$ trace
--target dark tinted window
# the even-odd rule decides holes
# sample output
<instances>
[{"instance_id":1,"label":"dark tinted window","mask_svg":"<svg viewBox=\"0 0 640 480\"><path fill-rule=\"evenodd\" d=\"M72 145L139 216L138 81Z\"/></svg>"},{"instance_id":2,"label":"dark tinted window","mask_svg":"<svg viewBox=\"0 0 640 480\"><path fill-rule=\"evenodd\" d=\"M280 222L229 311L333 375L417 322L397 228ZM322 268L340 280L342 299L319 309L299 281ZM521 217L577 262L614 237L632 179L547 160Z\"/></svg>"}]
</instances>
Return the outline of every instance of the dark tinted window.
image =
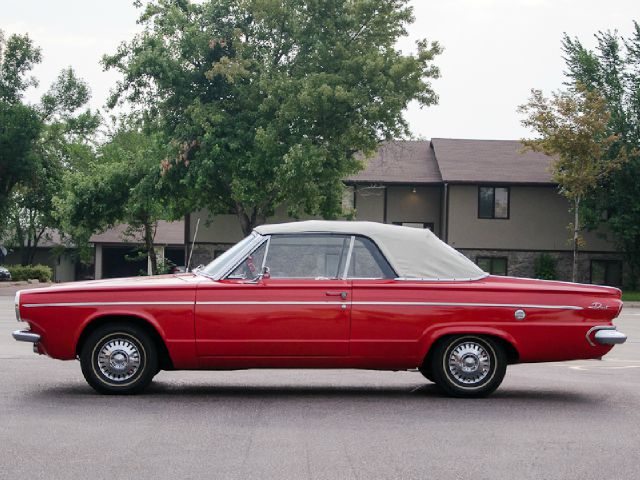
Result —
<instances>
[{"instance_id":1,"label":"dark tinted window","mask_svg":"<svg viewBox=\"0 0 640 480\"><path fill-rule=\"evenodd\" d=\"M509 219L509 188L505 187L479 187L478 204L478 217L488 219Z\"/></svg>"},{"instance_id":2,"label":"dark tinted window","mask_svg":"<svg viewBox=\"0 0 640 480\"><path fill-rule=\"evenodd\" d=\"M507 257L478 257L476 260L477 265L484 271L493 275L500 275L504 276L507 275Z\"/></svg>"}]
</instances>

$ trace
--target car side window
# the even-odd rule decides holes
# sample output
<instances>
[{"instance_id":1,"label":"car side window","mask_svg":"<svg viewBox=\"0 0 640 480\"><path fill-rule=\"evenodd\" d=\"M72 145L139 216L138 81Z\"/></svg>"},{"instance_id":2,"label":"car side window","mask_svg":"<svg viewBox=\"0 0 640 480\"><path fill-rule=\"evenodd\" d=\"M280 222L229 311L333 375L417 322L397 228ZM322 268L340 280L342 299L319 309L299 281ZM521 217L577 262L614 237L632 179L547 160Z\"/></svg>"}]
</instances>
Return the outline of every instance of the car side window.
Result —
<instances>
[{"instance_id":1,"label":"car side window","mask_svg":"<svg viewBox=\"0 0 640 480\"><path fill-rule=\"evenodd\" d=\"M362 237L355 237L354 245L348 272L348 278L384 279L389 278L395 278L396 274L376 245L370 239Z\"/></svg>"},{"instance_id":2,"label":"car side window","mask_svg":"<svg viewBox=\"0 0 640 480\"><path fill-rule=\"evenodd\" d=\"M265 264L270 270L270 278L338 279L344 268L350 243L350 236L342 235L273 235L270 240Z\"/></svg>"},{"instance_id":3,"label":"car side window","mask_svg":"<svg viewBox=\"0 0 640 480\"><path fill-rule=\"evenodd\" d=\"M255 250L249 255L229 274L227 278L232 279L252 280L258 277L261 272L266 250L267 242L265 241Z\"/></svg>"}]
</instances>

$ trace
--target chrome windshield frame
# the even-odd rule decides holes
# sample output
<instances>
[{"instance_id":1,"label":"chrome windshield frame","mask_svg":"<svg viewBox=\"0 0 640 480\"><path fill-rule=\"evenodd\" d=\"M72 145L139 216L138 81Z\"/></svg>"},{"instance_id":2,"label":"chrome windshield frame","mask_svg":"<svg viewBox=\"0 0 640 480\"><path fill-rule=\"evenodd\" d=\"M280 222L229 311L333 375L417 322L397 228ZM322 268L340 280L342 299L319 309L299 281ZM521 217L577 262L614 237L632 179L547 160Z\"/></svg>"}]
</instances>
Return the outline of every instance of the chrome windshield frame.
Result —
<instances>
[{"instance_id":1,"label":"chrome windshield frame","mask_svg":"<svg viewBox=\"0 0 640 480\"><path fill-rule=\"evenodd\" d=\"M269 235L264 236L256 232L253 232L255 235L254 239L249 243L233 257L229 259L222 269L221 267L219 274L210 276L215 281L224 279L249 255L264 243L269 240Z\"/></svg>"}]
</instances>

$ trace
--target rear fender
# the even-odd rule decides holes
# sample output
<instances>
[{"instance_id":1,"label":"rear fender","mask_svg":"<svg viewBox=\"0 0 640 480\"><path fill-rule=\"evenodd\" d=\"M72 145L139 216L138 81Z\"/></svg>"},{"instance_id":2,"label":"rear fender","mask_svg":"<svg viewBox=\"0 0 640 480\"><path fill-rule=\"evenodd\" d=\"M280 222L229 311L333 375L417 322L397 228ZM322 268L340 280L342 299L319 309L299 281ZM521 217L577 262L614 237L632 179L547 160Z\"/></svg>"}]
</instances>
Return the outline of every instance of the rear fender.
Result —
<instances>
[{"instance_id":1,"label":"rear fender","mask_svg":"<svg viewBox=\"0 0 640 480\"><path fill-rule=\"evenodd\" d=\"M507 342L518 352L520 351L518 343L512 335L500 329L492 327L473 325L454 325L450 326L436 326L425 331L424 335L421 342L421 358L425 358L433 345L441 338L448 335L481 335L497 337Z\"/></svg>"}]
</instances>

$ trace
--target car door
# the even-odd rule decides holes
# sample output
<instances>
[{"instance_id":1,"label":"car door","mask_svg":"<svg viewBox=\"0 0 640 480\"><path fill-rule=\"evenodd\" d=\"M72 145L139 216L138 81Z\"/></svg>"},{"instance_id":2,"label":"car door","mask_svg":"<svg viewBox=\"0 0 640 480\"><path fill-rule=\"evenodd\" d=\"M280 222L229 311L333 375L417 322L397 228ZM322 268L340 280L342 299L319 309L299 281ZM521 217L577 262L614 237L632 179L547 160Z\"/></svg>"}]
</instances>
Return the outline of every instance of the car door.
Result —
<instances>
[{"instance_id":1,"label":"car door","mask_svg":"<svg viewBox=\"0 0 640 480\"><path fill-rule=\"evenodd\" d=\"M417 305L423 294L423 290L410 287L407 282L396 280L396 273L373 241L364 237L356 237L348 270L347 278L352 281L352 324L350 352L353 357L363 359L364 365L370 368L404 368L407 360L415 358L420 353L420 340L425 328L425 309Z\"/></svg>"},{"instance_id":2,"label":"car door","mask_svg":"<svg viewBox=\"0 0 640 480\"><path fill-rule=\"evenodd\" d=\"M351 288L349 282L343 279L351 237L343 235L299 234L295 235L273 235L250 254L223 280L201 283L198 290L195 314L197 352L200 357L231 356L235 357L348 356L349 350ZM260 280L256 278L265 265L270 273Z\"/></svg>"}]
</instances>

